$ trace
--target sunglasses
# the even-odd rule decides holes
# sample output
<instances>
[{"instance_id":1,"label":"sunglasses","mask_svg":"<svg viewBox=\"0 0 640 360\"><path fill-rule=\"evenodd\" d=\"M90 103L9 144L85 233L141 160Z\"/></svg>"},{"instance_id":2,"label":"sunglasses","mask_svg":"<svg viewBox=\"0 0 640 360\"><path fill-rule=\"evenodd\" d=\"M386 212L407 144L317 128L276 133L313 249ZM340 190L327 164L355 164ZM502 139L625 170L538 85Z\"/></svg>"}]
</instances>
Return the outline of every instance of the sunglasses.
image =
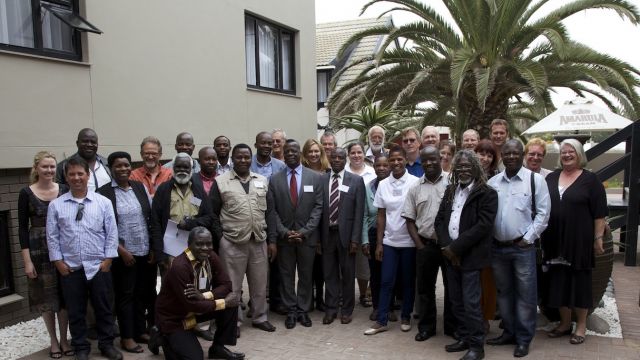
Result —
<instances>
[{"instance_id":1,"label":"sunglasses","mask_svg":"<svg viewBox=\"0 0 640 360\"><path fill-rule=\"evenodd\" d=\"M78 203L78 208L75 220L77 221L81 221L83 217L84 211L85 206L84 203Z\"/></svg>"},{"instance_id":2,"label":"sunglasses","mask_svg":"<svg viewBox=\"0 0 640 360\"><path fill-rule=\"evenodd\" d=\"M412 143L417 141L417 139L411 138L406 138L408 139L403 139L403 143Z\"/></svg>"}]
</instances>

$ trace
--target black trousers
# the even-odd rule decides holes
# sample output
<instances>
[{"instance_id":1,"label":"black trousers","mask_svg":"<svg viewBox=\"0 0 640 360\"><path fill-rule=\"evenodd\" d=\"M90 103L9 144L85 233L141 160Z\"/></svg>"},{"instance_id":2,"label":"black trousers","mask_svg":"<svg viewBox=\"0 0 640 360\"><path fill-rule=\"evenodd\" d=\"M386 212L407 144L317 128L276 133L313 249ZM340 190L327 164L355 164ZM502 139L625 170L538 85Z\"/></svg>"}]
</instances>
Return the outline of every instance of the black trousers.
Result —
<instances>
[{"instance_id":1,"label":"black trousers","mask_svg":"<svg viewBox=\"0 0 640 360\"><path fill-rule=\"evenodd\" d=\"M445 260L447 268L448 286L448 290L453 312L458 324L458 333L461 339L473 350L482 350L484 342L484 321L480 301L481 293L480 270L474 270L464 271L458 266L454 266L447 260Z\"/></svg>"},{"instance_id":2,"label":"black trousers","mask_svg":"<svg viewBox=\"0 0 640 360\"><path fill-rule=\"evenodd\" d=\"M314 293L313 297L315 304L323 303L324 295L324 291L323 291L325 280L324 282L323 259L323 255L319 254L316 254L314 260L313 272L312 277L313 275L313 281Z\"/></svg>"},{"instance_id":3,"label":"black trousers","mask_svg":"<svg viewBox=\"0 0 640 360\"><path fill-rule=\"evenodd\" d=\"M377 244L377 240L376 235L377 228L375 227L370 228L368 233L369 237L369 242L370 256L369 261L370 275L369 286L371 291L371 295L372 303L374 309L378 309L379 298L380 294L381 272L382 262L375 260L375 251Z\"/></svg>"},{"instance_id":4,"label":"black trousers","mask_svg":"<svg viewBox=\"0 0 640 360\"><path fill-rule=\"evenodd\" d=\"M281 280L279 268L277 260L269 263L269 290L268 288L269 302L270 306L272 309L282 304L282 300L280 292L280 286Z\"/></svg>"},{"instance_id":5,"label":"black trousers","mask_svg":"<svg viewBox=\"0 0 640 360\"><path fill-rule=\"evenodd\" d=\"M180 330L167 334L163 334L163 352L166 360L202 360L204 356L202 348L193 330ZM208 321L214 319L216 323L216 330L214 336L213 344L222 345L236 345L237 340L236 331L238 315L238 307L233 307L203 315L197 316L195 320L199 323Z\"/></svg>"},{"instance_id":6,"label":"black trousers","mask_svg":"<svg viewBox=\"0 0 640 360\"><path fill-rule=\"evenodd\" d=\"M77 353L89 353L91 347L87 337L87 328L86 317L88 300L90 300L95 313L98 342L98 348L103 349L113 346L114 334L114 319L112 311L112 297L113 289L111 272L99 272L90 280L86 280L85 270L81 269L61 277L62 287L69 318L69 327L72 338L71 344Z\"/></svg>"},{"instance_id":7,"label":"black trousers","mask_svg":"<svg viewBox=\"0 0 640 360\"><path fill-rule=\"evenodd\" d=\"M341 242L337 229L331 229L322 256L322 261L324 269L326 293L325 305L327 314L337 314L339 309L342 316L348 316L352 315L355 304L355 254L349 254L349 246L345 247ZM339 305L342 296L342 306Z\"/></svg>"},{"instance_id":8,"label":"black trousers","mask_svg":"<svg viewBox=\"0 0 640 360\"><path fill-rule=\"evenodd\" d=\"M121 258L114 259L112 268L113 276L113 283L115 294L116 312L120 329L121 338L137 338L146 332L146 321L145 316L147 304L145 304L148 277L147 273L148 269L148 256L134 256L135 262L132 266L126 266Z\"/></svg>"},{"instance_id":9,"label":"black trousers","mask_svg":"<svg viewBox=\"0 0 640 360\"><path fill-rule=\"evenodd\" d=\"M155 325L155 304L157 296L157 291L156 291L158 272L158 267L157 263L148 263L148 261L145 261L144 281L143 286L144 299L143 301L146 311L146 322L147 328L144 333L148 333L148 329Z\"/></svg>"},{"instance_id":10,"label":"black trousers","mask_svg":"<svg viewBox=\"0 0 640 360\"><path fill-rule=\"evenodd\" d=\"M422 249L417 251L416 256L417 294L419 314L418 330L421 332L435 333L437 322L436 291L436 286L439 269L442 269L442 277L445 291L444 300L444 311L443 315L444 331L447 334L453 334L456 329L456 321L451 308L451 304L448 293L448 280L446 274L446 268L441 249L435 242L429 241L422 241L426 246Z\"/></svg>"}]
</instances>

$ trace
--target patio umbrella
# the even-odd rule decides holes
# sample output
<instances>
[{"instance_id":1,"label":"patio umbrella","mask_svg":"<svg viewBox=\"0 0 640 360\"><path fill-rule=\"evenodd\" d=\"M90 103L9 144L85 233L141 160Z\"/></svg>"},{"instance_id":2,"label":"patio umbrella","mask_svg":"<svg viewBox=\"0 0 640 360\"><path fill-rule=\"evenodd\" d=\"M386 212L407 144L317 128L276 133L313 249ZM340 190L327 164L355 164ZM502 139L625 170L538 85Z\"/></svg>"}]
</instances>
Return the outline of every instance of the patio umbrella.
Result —
<instances>
[{"instance_id":1,"label":"patio umbrella","mask_svg":"<svg viewBox=\"0 0 640 360\"><path fill-rule=\"evenodd\" d=\"M608 110L594 105L592 100L580 99L576 99L571 101L566 101L564 105L523 132L523 134L534 134L538 133L591 131L616 130L624 128L633 122Z\"/></svg>"}]
</instances>

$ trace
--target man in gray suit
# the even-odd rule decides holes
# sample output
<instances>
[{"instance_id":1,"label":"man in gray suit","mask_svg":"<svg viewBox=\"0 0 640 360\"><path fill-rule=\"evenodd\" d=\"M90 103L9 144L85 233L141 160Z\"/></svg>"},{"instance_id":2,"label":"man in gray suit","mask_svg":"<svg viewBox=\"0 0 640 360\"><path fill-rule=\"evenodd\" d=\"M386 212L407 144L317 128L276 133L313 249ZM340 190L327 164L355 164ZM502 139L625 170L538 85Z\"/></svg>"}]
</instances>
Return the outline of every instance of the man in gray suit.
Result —
<instances>
[{"instance_id":1,"label":"man in gray suit","mask_svg":"<svg viewBox=\"0 0 640 360\"><path fill-rule=\"evenodd\" d=\"M345 171L347 153L343 148L335 148L330 155L331 172L322 176L324 191L324 206L322 221L322 252L325 286L325 301L326 311L323 320L323 324L330 324L337 316L340 294L342 295L341 318L341 324L349 324L352 320L352 314L355 303L355 254L361 248L364 210L365 190L363 179L359 176Z\"/></svg>"},{"instance_id":2,"label":"man in gray suit","mask_svg":"<svg viewBox=\"0 0 640 360\"><path fill-rule=\"evenodd\" d=\"M277 241L277 260L281 276L281 290L282 300L288 311L284 326L288 329L294 328L298 320L304 327L309 327L313 324L307 313L310 308L312 300L312 273L314 257L320 240L318 230L322 214L322 183L321 176L313 171L302 166L300 162L300 145L296 140L288 139L284 146L284 161L287 166L284 170L272 175L268 195L274 198L274 210L269 215L268 235ZM296 266L298 274L297 292L295 284Z\"/></svg>"}]
</instances>

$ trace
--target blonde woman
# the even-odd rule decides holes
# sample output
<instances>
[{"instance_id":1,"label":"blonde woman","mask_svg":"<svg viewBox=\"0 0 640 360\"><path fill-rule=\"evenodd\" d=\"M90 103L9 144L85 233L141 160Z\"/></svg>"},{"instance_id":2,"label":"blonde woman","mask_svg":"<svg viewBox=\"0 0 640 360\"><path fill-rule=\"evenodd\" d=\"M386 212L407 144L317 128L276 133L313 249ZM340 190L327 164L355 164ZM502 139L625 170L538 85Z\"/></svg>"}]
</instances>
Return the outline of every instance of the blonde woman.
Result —
<instances>
[{"instance_id":1,"label":"blonde woman","mask_svg":"<svg viewBox=\"0 0 640 360\"><path fill-rule=\"evenodd\" d=\"M541 174L544 178L553 171L548 169L542 168L542 163L546 154L546 142L539 138L531 138L527 143L524 149L524 153L525 157L524 164L526 168L532 171Z\"/></svg>"},{"instance_id":2,"label":"blonde woman","mask_svg":"<svg viewBox=\"0 0 640 360\"><path fill-rule=\"evenodd\" d=\"M19 236L25 271L28 278L30 309L41 313L50 337L50 350L49 357L56 359L66 356L73 356L74 352L67 339L68 319L62 299L62 295L58 280L58 273L49 259L45 227L49 202L66 192L67 188L54 182L56 169L56 157L48 151L41 151L35 155L30 179L31 184L19 192L18 207ZM60 333L60 341L57 337L55 319L57 313Z\"/></svg>"},{"instance_id":3,"label":"blonde woman","mask_svg":"<svg viewBox=\"0 0 640 360\"><path fill-rule=\"evenodd\" d=\"M301 160L302 165L317 172L321 174L325 173L330 167L327 155L324 150L324 149L318 141L314 139L308 139L304 144L302 149Z\"/></svg>"}]
</instances>

